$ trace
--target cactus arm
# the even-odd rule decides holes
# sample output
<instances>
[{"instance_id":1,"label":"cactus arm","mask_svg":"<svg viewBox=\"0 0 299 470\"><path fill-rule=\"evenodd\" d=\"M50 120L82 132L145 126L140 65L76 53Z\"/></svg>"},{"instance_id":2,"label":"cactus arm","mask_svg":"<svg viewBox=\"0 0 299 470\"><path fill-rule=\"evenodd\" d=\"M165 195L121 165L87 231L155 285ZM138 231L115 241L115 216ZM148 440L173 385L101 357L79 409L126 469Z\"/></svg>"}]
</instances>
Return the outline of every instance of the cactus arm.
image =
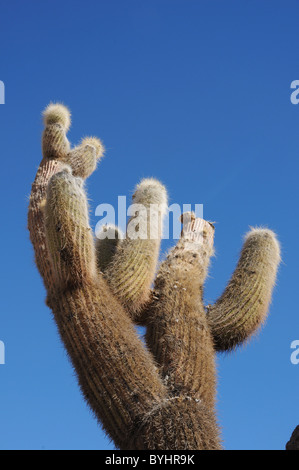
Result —
<instances>
[{"instance_id":1,"label":"cactus arm","mask_svg":"<svg viewBox=\"0 0 299 470\"><path fill-rule=\"evenodd\" d=\"M150 289L155 273L159 254L162 226L162 218L166 210L167 204L167 198L166 191L163 185L156 180L152 179L145 179L137 187L133 196L133 202L136 206L137 214L133 215L128 223L126 236L122 243L118 244L113 257L105 272L105 276L113 292L131 315L134 320L138 321L139 313L144 305L148 302L150 295Z\"/></svg>"},{"instance_id":2,"label":"cactus arm","mask_svg":"<svg viewBox=\"0 0 299 470\"><path fill-rule=\"evenodd\" d=\"M213 441L212 448L220 448L219 436L214 411L216 382L213 343L207 322L202 299L203 284L206 276L210 257L213 252L213 244L214 228L206 221L193 218L184 225L182 237L174 248L170 252L158 271L154 287L156 301L152 301L151 312L147 326L146 340L148 347L160 367L160 371L173 396L179 395L200 402L205 411L202 410L202 416L209 416L209 420L213 423L213 431L210 442Z\"/></svg>"},{"instance_id":3,"label":"cactus arm","mask_svg":"<svg viewBox=\"0 0 299 470\"><path fill-rule=\"evenodd\" d=\"M207 307L207 317L214 341L214 345L217 351L228 351L233 349L244 342L259 329L266 319L280 259L280 246L273 232L267 229L252 229L247 235L237 266L224 292L215 304Z\"/></svg>"},{"instance_id":4,"label":"cactus arm","mask_svg":"<svg viewBox=\"0 0 299 470\"><path fill-rule=\"evenodd\" d=\"M93 137L88 137L83 139L80 145L74 148L67 154L63 158L68 165L72 168L72 175L80 177L85 179L91 175L95 170L97 165L97 161L103 157L104 153L104 147L100 139Z\"/></svg>"},{"instance_id":5,"label":"cactus arm","mask_svg":"<svg viewBox=\"0 0 299 470\"><path fill-rule=\"evenodd\" d=\"M28 227L30 234L30 238L34 248L36 264L47 289L53 284L53 274L46 244L44 225L44 210L46 199L46 194L48 183L52 176L58 172L62 171L66 166L63 159L70 150L70 146L66 137L66 133L70 125L70 114L67 108L58 104L53 104L48 106L44 112L44 116L45 128L42 139L43 158L38 169L35 179L33 183L30 197L28 213Z\"/></svg>"},{"instance_id":6,"label":"cactus arm","mask_svg":"<svg viewBox=\"0 0 299 470\"><path fill-rule=\"evenodd\" d=\"M43 158L40 164L34 181L32 187L29 204L28 213L28 227L30 234L30 238L34 248L36 264L47 289L53 284L53 274L46 243L44 224L44 210L46 199L46 194L48 183L53 175L60 172L68 166L72 166L77 175L87 177L89 167L95 165L94 160L101 157L103 150L101 142L94 138L88 138L84 139L80 147L71 150L69 142L66 135L71 123L71 118L69 110L63 105L59 104L50 104L44 111L43 115L45 126L42 138L42 142ZM90 166L91 154L94 163Z\"/></svg>"},{"instance_id":7,"label":"cactus arm","mask_svg":"<svg viewBox=\"0 0 299 470\"><path fill-rule=\"evenodd\" d=\"M202 302L203 285L207 272L210 257L213 252L213 241L214 229L203 219L192 220L193 230L184 231L176 246L170 252L158 271L154 286L156 300L152 305L152 310L147 329L146 338L147 343L161 369L162 375L175 393L184 390L199 399L202 394L200 389L206 385L201 374L209 369L213 370L212 364L208 367L203 367L202 361L208 359L200 353L207 348L210 352L207 357L213 358L213 350L212 341L208 329L205 312ZM192 236L201 236L203 229L208 235L206 239L191 240ZM211 387L212 395L215 387ZM212 398L207 401L212 402Z\"/></svg>"}]
</instances>

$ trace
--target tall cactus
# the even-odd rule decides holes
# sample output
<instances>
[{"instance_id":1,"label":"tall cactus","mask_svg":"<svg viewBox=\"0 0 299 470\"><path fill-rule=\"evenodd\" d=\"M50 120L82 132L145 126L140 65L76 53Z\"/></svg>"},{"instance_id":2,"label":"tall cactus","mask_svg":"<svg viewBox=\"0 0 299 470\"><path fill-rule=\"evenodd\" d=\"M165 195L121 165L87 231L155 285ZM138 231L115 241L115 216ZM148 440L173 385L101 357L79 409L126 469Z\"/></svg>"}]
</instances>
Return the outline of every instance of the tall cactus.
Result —
<instances>
[{"instance_id":1,"label":"tall cactus","mask_svg":"<svg viewBox=\"0 0 299 470\"><path fill-rule=\"evenodd\" d=\"M213 306L203 307L203 288L213 250L214 226L190 213L183 216L183 228L181 238L162 263L155 278L160 244L163 217L167 206L167 194L163 185L155 179L143 180L136 188L132 201L138 205L128 224L127 237L123 238L116 227L104 227L100 237L95 243L89 224L85 180L94 170L104 151L101 141L93 137L84 139L78 147L71 149L66 134L70 124L70 113L62 104L50 104L44 113L43 157L33 184L29 205L28 224L36 261L47 291L47 303L52 310L62 339L76 371L79 383L85 398L95 415L119 449L168 449L173 450L222 449L221 440L215 412L216 377L214 360L215 351L232 349L247 340L265 320L280 258L279 247L276 237L270 230L254 229L247 236L237 268L222 296ZM134 322L147 326L145 346L136 333ZM145 226L145 236L141 236L141 225ZM151 211L151 206L155 206L154 217ZM133 226L134 237L129 236Z\"/></svg>"}]
</instances>

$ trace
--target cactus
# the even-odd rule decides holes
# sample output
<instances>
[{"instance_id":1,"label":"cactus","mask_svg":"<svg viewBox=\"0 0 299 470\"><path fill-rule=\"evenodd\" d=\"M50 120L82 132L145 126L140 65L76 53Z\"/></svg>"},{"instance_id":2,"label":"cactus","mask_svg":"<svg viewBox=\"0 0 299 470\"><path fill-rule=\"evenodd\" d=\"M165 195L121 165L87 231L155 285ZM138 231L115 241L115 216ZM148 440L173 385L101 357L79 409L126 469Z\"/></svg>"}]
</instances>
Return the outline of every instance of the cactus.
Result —
<instances>
[{"instance_id":1,"label":"cactus","mask_svg":"<svg viewBox=\"0 0 299 470\"><path fill-rule=\"evenodd\" d=\"M128 223L127 237L123 237L116 227L105 227L95 243L89 224L85 180L94 170L104 151L102 142L94 137L84 139L78 147L71 149L66 134L70 124L70 113L62 104L52 104L44 111L43 157L33 184L29 206L28 225L38 267L47 291L47 304L52 309L60 335L75 369L83 395L98 420L119 449L168 449L173 450L222 449L221 438L215 410L216 377L215 368L215 351L231 350L249 339L265 320L280 258L278 241L272 231L264 229L253 229L247 236L236 270L223 294L215 304L205 308L203 302L203 288L213 250L214 225L189 213L184 215L182 235L176 246L170 250L155 276L158 260L163 218L167 205L167 194L163 185L155 179L144 179L136 188L132 201L137 204ZM145 345L136 332L133 322L146 325ZM147 227L142 237L141 225ZM154 214L150 211L154 204Z\"/></svg>"}]
</instances>

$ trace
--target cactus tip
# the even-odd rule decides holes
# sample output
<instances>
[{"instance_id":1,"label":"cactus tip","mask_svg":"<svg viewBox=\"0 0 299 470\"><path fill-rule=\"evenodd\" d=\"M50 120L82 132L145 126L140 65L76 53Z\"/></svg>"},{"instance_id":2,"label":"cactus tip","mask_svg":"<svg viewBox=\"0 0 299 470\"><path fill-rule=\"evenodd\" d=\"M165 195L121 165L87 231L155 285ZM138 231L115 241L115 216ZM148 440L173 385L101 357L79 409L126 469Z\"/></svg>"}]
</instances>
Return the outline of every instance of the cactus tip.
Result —
<instances>
[{"instance_id":1,"label":"cactus tip","mask_svg":"<svg viewBox=\"0 0 299 470\"><path fill-rule=\"evenodd\" d=\"M69 110L65 105L58 103L51 103L44 109L43 114L44 122L45 126L52 124L61 124L65 130L67 132L71 124L71 114Z\"/></svg>"},{"instance_id":2,"label":"cactus tip","mask_svg":"<svg viewBox=\"0 0 299 470\"><path fill-rule=\"evenodd\" d=\"M165 186L161 182L154 178L145 178L136 186L135 191L133 198L134 203L138 203L145 204L149 203L154 204L158 204L162 206L167 207L167 192Z\"/></svg>"},{"instance_id":3,"label":"cactus tip","mask_svg":"<svg viewBox=\"0 0 299 470\"><path fill-rule=\"evenodd\" d=\"M277 259L280 261L281 259L281 253L280 244L278 240L277 236L275 232L267 228L261 227L250 227L250 231L245 235L245 241L250 240L248 239L255 240L253 239L260 240L264 240L264 241L268 240L271 244L273 248L273 254L275 254Z\"/></svg>"},{"instance_id":4,"label":"cactus tip","mask_svg":"<svg viewBox=\"0 0 299 470\"><path fill-rule=\"evenodd\" d=\"M118 227L113 224L107 224L103 226L102 226L99 231L96 232L96 238L99 239L111 239L120 240L124 239L124 235L122 231Z\"/></svg>"},{"instance_id":5,"label":"cactus tip","mask_svg":"<svg viewBox=\"0 0 299 470\"><path fill-rule=\"evenodd\" d=\"M102 142L99 138L93 137L86 137L84 138L83 138L81 143L84 147L84 145L88 145L93 146L96 150L96 155L97 159L99 159L104 156L105 148Z\"/></svg>"}]
</instances>

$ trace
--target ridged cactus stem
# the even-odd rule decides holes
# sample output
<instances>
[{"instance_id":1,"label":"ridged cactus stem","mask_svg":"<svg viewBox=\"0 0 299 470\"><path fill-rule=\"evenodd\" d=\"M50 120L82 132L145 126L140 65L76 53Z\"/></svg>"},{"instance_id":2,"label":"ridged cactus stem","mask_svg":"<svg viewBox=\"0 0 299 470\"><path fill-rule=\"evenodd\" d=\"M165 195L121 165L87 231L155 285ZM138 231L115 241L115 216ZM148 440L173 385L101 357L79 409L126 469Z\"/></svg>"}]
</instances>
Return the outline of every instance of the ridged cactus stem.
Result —
<instances>
[{"instance_id":1,"label":"ridged cactus stem","mask_svg":"<svg viewBox=\"0 0 299 470\"><path fill-rule=\"evenodd\" d=\"M215 304L207 307L207 316L213 337L216 350L221 351L231 350L245 341L259 329L266 319L280 259L280 247L275 235L270 229L252 229L247 235L237 267L223 294Z\"/></svg>"},{"instance_id":2,"label":"ridged cactus stem","mask_svg":"<svg viewBox=\"0 0 299 470\"><path fill-rule=\"evenodd\" d=\"M167 195L164 186L156 180L152 179L144 179L137 187L133 196L136 212L130 219L128 223L126 237L117 247L111 262L107 267L105 275L113 292L119 299L134 320L138 321L139 317L139 313L150 297L150 288L154 278L159 252L162 230L162 219L167 207Z\"/></svg>"},{"instance_id":3,"label":"ridged cactus stem","mask_svg":"<svg viewBox=\"0 0 299 470\"><path fill-rule=\"evenodd\" d=\"M219 440L219 430L213 414L202 402L189 396L184 395L180 396L170 397L161 402L146 415L143 418L141 426L136 428L135 436L130 445L129 449L152 450L220 450L221 446Z\"/></svg>"},{"instance_id":4,"label":"ridged cactus stem","mask_svg":"<svg viewBox=\"0 0 299 470\"><path fill-rule=\"evenodd\" d=\"M50 104L45 110L43 114L45 125L45 127L42 138L42 149L44 158L51 159L63 159L66 154L70 151L70 145L68 139L66 138L66 134L69 129L71 122L70 113L68 109L62 105L58 104Z\"/></svg>"},{"instance_id":5,"label":"ridged cactus stem","mask_svg":"<svg viewBox=\"0 0 299 470\"><path fill-rule=\"evenodd\" d=\"M52 160L44 159L41 163L37 172L35 180L32 186L29 205L28 218L28 225L30 232L30 239L34 248L36 264L45 284L46 289L50 288L53 284L53 273L51 264L49 258L44 230L44 209L46 201L46 194L48 183L53 175L63 170L66 166L65 164L57 160Z\"/></svg>"},{"instance_id":6,"label":"ridged cactus stem","mask_svg":"<svg viewBox=\"0 0 299 470\"><path fill-rule=\"evenodd\" d=\"M57 284L61 290L73 289L79 286L84 282L90 282L95 279L97 272L94 246L92 232L89 226L88 215L88 209L82 179L78 177L73 176L70 169L65 170L53 176L49 183L47 193L47 200L45 210L45 214L46 236L48 248L50 252ZM81 237L81 243L76 242L78 237Z\"/></svg>"},{"instance_id":7,"label":"ridged cactus stem","mask_svg":"<svg viewBox=\"0 0 299 470\"><path fill-rule=\"evenodd\" d=\"M206 318L205 310L202 302L203 284L206 277L210 258L213 253L213 243L214 229L212 225L202 219L193 219L185 224L182 236L174 249L172 249L158 271L154 287L155 299L151 308L151 314L147 326L146 341L149 348L161 368L162 375L173 396L183 395L200 401L207 409L206 413L210 413L210 419L215 419L214 412L216 382L213 344ZM219 443L217 434L214 441Z\"/></svg>"},{"instance_id":8,"label":"ridged cactus stem","mask_svg":"<svg viewBox=\"0 0 299 470\"><path fill-rule=\"evenodd\" d=\"M62 292L58 290L49 294L48 303L52 309L63 341L76 371L80 386L86 400L96 416L117 447L121 449L128 448L133 435L143 416L147 414L167 396L167 392L158 375L151 357L145 350L126 314L118 302L112 300L109 289L105 283L99 279L97 285L85 284L71 292L69 290Z\"/></svg>"},{"instance_id":9,"label":"ridged cactus stem","mask_svg":"<svg viewBox=\"0 0 299 470\"><path fill-rule=\"evenodd\" d=\"M113 225L104 225L101 229L97 234L96 245L96 249L97 263L99 271L103 273L106 271L113 258L115 255L117 247L123 240L124 236L121 230L117 227Z\"/></svg>"},{"instance_id":10,"label":"ridged cactus stem","mask_svg":"<svg viewBox=\"0 0 299 470\"><path fill-rule=\"evenodd\" d=\"M44 115L45 129L43 133L42 143L43 153L44 157L40 165L33 183L30 198L28 214L28 226L30 233L30 238L34 248L35 254L35 260L40 273L47 289L53 285L53 274L46 245L46 240L44 230L44 215L43 213L46 201L46 192L49 181L54 174L63 170L66 166L62 159L65 154L69 152L70 148L69 143L66 138L66 132L70 125L70 114L67 108L61 105L50 104L45 110L43 114Z\"/></svg>"}]
</instances>

